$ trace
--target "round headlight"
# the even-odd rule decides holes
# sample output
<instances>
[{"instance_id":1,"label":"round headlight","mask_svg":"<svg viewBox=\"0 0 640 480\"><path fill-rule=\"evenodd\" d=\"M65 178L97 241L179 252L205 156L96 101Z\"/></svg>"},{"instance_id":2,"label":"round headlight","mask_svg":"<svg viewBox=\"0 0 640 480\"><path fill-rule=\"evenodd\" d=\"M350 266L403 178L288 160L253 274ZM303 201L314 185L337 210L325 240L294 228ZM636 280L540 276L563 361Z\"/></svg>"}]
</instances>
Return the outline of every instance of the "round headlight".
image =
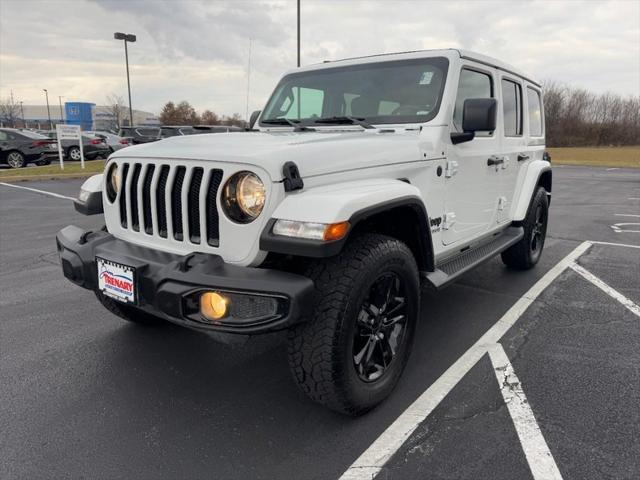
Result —
<instances>
[{"instance_id":1,"label":"round headlight","mask_svg":"<svg viewBox=\"0 0 640 480\"><path fill-rule=\"evenodd\" d=\"M222 197L225 214L232 220L241 223L249 223L259 216L264 207L266 196L266 190L263 183L258 176L251 172L244 171L234 174L227 182L224 188Z\"/></svg>"},{"instance_id":2,"label":"round headlight","mask_svg":"<svg viewBox=\"0 0 640 480\"><path fill-rule=\"evenodd\" d=\"M107 179L106 183L108 199L112 202L114 201L116 197L119 190L120 185L120 181L118 173L118 165L114 162L109 168L107 172Z\"/></svg>"}]
</instances>

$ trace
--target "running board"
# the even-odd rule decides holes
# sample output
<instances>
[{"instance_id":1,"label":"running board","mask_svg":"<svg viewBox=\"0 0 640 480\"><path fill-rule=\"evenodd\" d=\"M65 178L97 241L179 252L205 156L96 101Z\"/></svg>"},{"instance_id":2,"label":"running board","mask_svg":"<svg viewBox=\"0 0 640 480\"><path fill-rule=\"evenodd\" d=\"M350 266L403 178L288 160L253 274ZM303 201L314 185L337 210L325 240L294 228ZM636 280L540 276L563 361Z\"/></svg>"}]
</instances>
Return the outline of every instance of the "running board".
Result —
<instances>
[{"instance_id":1,"label":"running board","mask_svg":"<svg viewBox=\"0 0 640 480\"><path fill-rule=\"evenodd\" d=\"M435 272L421 272L422 279L427 281L430 286L438 290L443 288L458 278L465 273L487 260L502 252L523 238L524 232L522 227L509 227L496 237L494 237L482 244L469 248L437 265Z\"/></svg>"}]
</instances>

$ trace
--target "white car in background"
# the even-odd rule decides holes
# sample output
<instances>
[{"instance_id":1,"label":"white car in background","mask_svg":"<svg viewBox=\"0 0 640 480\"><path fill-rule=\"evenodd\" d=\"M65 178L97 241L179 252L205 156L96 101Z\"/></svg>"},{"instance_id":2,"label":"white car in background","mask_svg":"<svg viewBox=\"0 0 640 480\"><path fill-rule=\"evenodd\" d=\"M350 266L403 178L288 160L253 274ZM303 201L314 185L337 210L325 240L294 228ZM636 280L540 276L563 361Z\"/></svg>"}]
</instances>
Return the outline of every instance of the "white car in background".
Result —
<instances>
[{"instance_id":1,"label":"white car in background","mask_svg":"<svg viewBox=\"0 0 640 480\"><path fill-rule=\"evenodd\" d=\"M109 147L112 153L133 144L131 138L122 137L107 131L88 131L84 133L96 136L103 139Z\"/></svg>"}]
</instances>

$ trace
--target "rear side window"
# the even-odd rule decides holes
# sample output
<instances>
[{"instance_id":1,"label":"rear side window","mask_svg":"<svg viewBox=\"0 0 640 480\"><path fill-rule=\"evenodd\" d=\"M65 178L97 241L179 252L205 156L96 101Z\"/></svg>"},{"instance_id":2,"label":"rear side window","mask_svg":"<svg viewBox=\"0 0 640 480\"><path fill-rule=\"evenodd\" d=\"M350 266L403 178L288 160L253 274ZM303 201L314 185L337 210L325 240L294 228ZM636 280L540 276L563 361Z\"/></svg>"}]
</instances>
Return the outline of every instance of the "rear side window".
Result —
<instances>
[{"instance_id":1,"label":"rear side window","mask_svg":"<svg viewBox=\"0 0 640 480\"><path fill-rule=\"evenodd\" d=\"M542 113L540 93L532 88L528 87L527 90L528 112L529 122L529 132L531 136L542 136Z\"/></svg>"},{"instance_id":2,"label":"rear side window","mask_svg":"<svg viewBox=\"0 0 640 480\"><path fill-rule=\"evenodd\" d=\"M520 85L504 78L501 82L503 105L504 129L505 136L522 136L522 91Z\"/></svg>"},{"instance_id":3,"label":"rear side window","mask_svg":"<svg viewBox=\"0 0 640 480\"><path fill-rule=\"evenodd\" d=\"M461 70L453 118L454 127L457 131L462 132L462 121L464 100L472 98L491 98L493 94L492 80L489 74L467 69ZM483 136L489 134L484 132L478 132L476 136Z\"/></svg>"},{"instance_id":4,"label":"rear side window","mask_svg":"<svg viewBox=\"0 0 640 480\"><path fill-rule=\"evenodd\" d=\"M8 139L8 135L4 131L0 131L0 141L7 141Z\"/></svg>"}]
</instances>

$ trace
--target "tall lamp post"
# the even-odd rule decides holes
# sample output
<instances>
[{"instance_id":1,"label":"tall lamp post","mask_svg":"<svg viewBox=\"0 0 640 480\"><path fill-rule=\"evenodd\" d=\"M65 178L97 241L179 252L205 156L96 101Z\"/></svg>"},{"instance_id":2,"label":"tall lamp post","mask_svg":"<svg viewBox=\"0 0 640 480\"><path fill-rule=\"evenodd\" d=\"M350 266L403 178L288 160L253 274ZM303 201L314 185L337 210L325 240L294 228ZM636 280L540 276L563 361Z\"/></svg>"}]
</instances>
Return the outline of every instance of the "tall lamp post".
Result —
<instances>
[{"instance_id":1,"label":"tall lamp post","mask_svg":"<svg viewBox=\"0 0 640 480\"><path fill-rule=\"evenodd\" d=\"M61 117L61 121L64 123L66 123L64 117L62 105L61 100L64 97L62 96L58 96L59 100L60 113Z\"/></svg>"},{"instance_id":2,"label":"tall lamp post","mask_svg":"<svg viewBox=\"0 0 640 480\"><path fill-rule=\"evenodd\" d=\"M48 91L47 89L43 89L44 93L45 91L46 98L47 110L48 114L48 118L50 130L54 129L53 128L52 122L51 119L49 103L48 96Z\"/></svg>"},{"instance_id":3,"label":"tall lamp post","mask_svg":"<svg viewBox=\"0 0 640 480\"><path fill-rule=\"evenodd\" d=\"M23 101L21 101L19 102L20 106L21 114L23 126L24 128L28 128L27 127L24 115L23 105Z\"/></svg>"},{"instance_id":4,"label":"tall lamp post","mask_svg":"<svg viewBox=\"0 0 640 480\"><path fill-rule=\"evenodd\" d=\"M132 42L130 43L136 42L136 36L132 34L127 34L119 32L115 32L114 35L114 39L119 40L123 40L125 49L125 55L127 78L128 91L130 122L130 126L133 126L133 118L131 102L130 78L129 74L128 51L127 42Z\"/></svg>"}]
</instances>

